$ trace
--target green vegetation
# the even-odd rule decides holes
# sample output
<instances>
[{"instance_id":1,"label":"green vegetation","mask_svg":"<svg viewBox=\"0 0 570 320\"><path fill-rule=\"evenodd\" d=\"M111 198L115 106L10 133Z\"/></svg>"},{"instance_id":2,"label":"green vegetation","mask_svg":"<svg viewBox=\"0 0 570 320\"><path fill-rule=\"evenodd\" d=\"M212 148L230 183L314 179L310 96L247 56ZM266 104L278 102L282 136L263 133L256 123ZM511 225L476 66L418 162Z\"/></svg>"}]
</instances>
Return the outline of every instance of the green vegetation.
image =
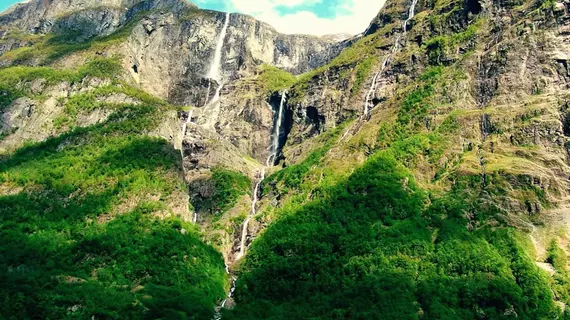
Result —
<instances>
[{"instance_id":1,"label":"green vegetation","mask_svg":"<svg viewBox=\"0 0 570 320\"><path fill-rule=\"evenodd\" d=\"M139 105L124 104L116 107L105 122L90 127L74 129L44 142L29 144L13 153L0 158L0 240L0 277L2 284L0 291L0 318L11 319L43 318L48 319L160 319L211 319L216 303L225 296L224 288L226 281L223 259L213 248L204 244L194 226L183 221L177 215L186 190L180 166L180 153L163 139L147 137L145 133L156 128L169 106L157 99L126 86L100 88L67 102L77 111L93 108L93 97L111 92L121 92L139 99ZM28 94L29 81L43 78L50 83L61 81L79 81L85 77L111 77L119 70L115 60L95 60L76 71L21 67L7 68L0 75L0 84L19 94Z\"/></svg>"},{"instance_id":2,"label":"green vegetation","mask_svg":"<svg viewBox=\"0 0 570 320\"><path fill-rule=\"evenodd\" d=\"M322 141L322 146L314 149L305 159L294 165L285 168L271 175L264 180L264 184L270 184L276 187L280 194L284 194L288 193L290 189L295 189L304 188L302 186L304 179L313 166L317 165L334 144L340 134L346 126L346 124L337 127L333 130L326 132L319 137L319 140ZM311 182L307 185L305 185L305 189L314 187Z\"/></svg>"},{"instance_id":3,"label":"green vegetation","mask_svg":"<svg viewBox=\"0 0 570 320\"><path fill-rule=\"evenodd\" d=\"M140 121L147 113L124 110L104 125L78 130L46 142L26 147L0 162L0 180L3 185L24 189L18 194L0 197L0 238L3 244L0 262L0 275L4 284L0 292L5 307L0 311L5 318L19 319L39 315L46 318L65 318L75 306L79 306L78 317L139 318L152 313L157 316L202 314L204 318L212 313L215 302L223 296L224 271L221 256L200 242L192 227L176 219L156 220L151 213L167 211L165 204L182 199L170 199L170 194L183 193L179 170L179 154L163 140L136 136L150 121ZM139 204L134 210L114 219L120 208L133 202ZM150 202L149 196L159 198L161 202ZM191 232L185 235L180 234L181 227ZM106 219L113 219L111 223L101 225Z\"/></svg>"},{"instance_id":4,"label":"green vegetation","mask_svg":"<svg viewBox=\"0 0 570 320\"><path fill-rule=\"evenodd\" d=\"M393 123L386 122L381 125L378 134L378 143L380 148L391 146L394 141L401 141L403 144L406 139L410 139L410 136L419 131L425 126L425 119L429 110L433 108L431 100L433 94L436 88L441 85L442 77L445 69L442 67L430 67L420 77L418 85L411 90L403 97L396 121ZM430 135L430 140L439 140L436 132Z\"/></svg>"},{"instance_id":5,"label":"green vegetation","mask_svg":"<svg viewBox=\"0 0 570 320\"><path fill-rule=\"evenodd\" d=\"M429 63L433 65L440 65L445 63L450 53L454 54L459 46L463 46L468 50L475 48L475 43L477 36L483 29L486 20L482 19L478 19L475 23L470 24L463 32L453 33L450 35L442 35L433 37L426 42L423 46L428 56Z\"/></svg>"},{"instance_id":6,"label":"green vegetation","mask_svg":"<svg viewBox=\"0 0 570 320\"><path fill-rule=\"evenodd\" d=\"M354 83L351 89L351 95L353 96L359 93L361 87L366 80L370 75L370 73L374 65L376 58L371 56L361 62L359 62L356 68L356 78Z\"/></svg>"},{"instance_id":7,"label":"green vegetation","mask_svg":"<svg viewBox=\"0 0 570 320\"><path fill-rule=\"evenodd\" d=\"M312 201L303 205L286 207L280 214L280 218L252 245L238 281L236 295L237 307L227 314L228 319L268 318L275 319L323 318L378 319L501 319L516 314L523 319L553 319L559 315L545 277L534 264L519 233L507 227L492 228L483 226L473 229L469 225L478 225L495 213L457 190L444 197L427 201L430 197L415 185L413 177L396 160L389 149L373 156L347 179L315 195ZM481 214L465 215L472 212Z\"/></svg>"},{"instance_id":8,"label":"green vegetation","mask_svg":"<svg viewBox=\"0 0 570 320\"><path fill-rule=\"evenodd\" d=\"M107 109L116 110L122 108L131 106L133 104L125 103L108 103L103 101L104 98L112 94L121 93L128 97L133 99L138 103L160 107L173 108L163 101L139 89L135 88L123 83L114 83L116 84L96 88L88 92L75 95L67 99L61 99L65 105L65 114L55 119L53 124L57 128L61 128L65 126L72 127L75 125L75 121L78 114L92 111L96 109Z\"/></svg>"},{"instance_id":9,"label":"green vegetation","mask_svg":"<svg viewBox=\"0 0 570 320\"><path fill-rule=\"evenodd\" d=\"M117 57L111 58L97 58L90 61L76 70L62 69L56 69L48 67L33 67L19 66L4 68L0 74L0 82L6 86L14 86L18 84L38 79L43 79L49 84L65 81L70 82L78 82L82 80L87 76L103 78L111 78L121 71L121 67Z\"/></svg>"},{"instance_id":10,"label":"green vegetation","mask_svg":"<svg viewBox=\"0 0 570 320\"><path fill-rule=\"evenodd\" d=\"M19 66L3 68L0 74L0 111L16 99L23 96L34 97L34 93L32 93L29 87L31 81L40 79L48 84L52 84L65 81L70 83L77 82L81 82L85 77L113 78L120 72L121 68L117 57L112 58L98 58L90 61L76 70L60 69L56 69L48 67L33 67Z\"/></svg>"},{"instance_id":11,"label":"green vegetation","mask_svg":"<svg viewBox=\"0 0 570 320\"><path fill-rule=\"evenodd\" d=\"M261 72L257 80L261 83L261 88L267 95L286 89L290 88L296 81L296 77L290 73L275 67L267 65L263 65L261 68Z\"/></svg>"},{"instance_id":12,"label":"green vegetation","mask_svg":"<svg viewBox=\"0 0 570 320\"><path fill-rule=\"evenodd\" d=\"M421 319L560 319L563 315L554 300L560 293L550 291L550 278L536 266L530 253L532 245L524 234L505 223L503 210L494 201L507 193L507 182L522 179L501 173L489 174L484 181L480 175L451 174L442 169L452 181L451 190L431 193L417 186L410 170L415 168L418 160L437 168L448 146L447 137L460 127L456 115L449 116L438 129L426 121L445 93L446 85L461 75L454 67L430 67L413 83L399 91L395 102L399 107L393 117L384 120L373 154L357 169L346 177L325 178L327 183L316 183L310 173L319 165L324 172L330 173L323 159L336 140L333 132L329 140L323 137L317 147L304 159L268 177L264 186L273 187L266 194L289 195L279 208L273 209L274 221L251 246L247 258L241 266L236 292L237 307L224 315L229 319L271 318L275 319ZM526 190L528 183L521 183L515 187L541 197L539 190ZM560 265L565 263L559 251L556 255Z\"/></svg>"},{"instance_id":13,"label":"green vegetation","mask_svg":"<svg viewBox=\"0 0 570 320\"><path fill-rule=\"evenodd\" d=\"M553 290L558 298L566 304L570 306L570 273L568 269L569 265L568 262L568 258L564 250L559 247L556 241L553 241L548 251L548 257L547 261L553 266L557 273L554 276L554 281ZM570 312L566 315L570 320Z\"/></svg>"},{"instance_id":14,"label":"green vegetation","mask_svg":"<svg viewBox=\"0 0 570 320\"><path fill-rule=\"evenodd\" d=\"M240 197L250 192L252 182L250 178L238 172L219 167L212 168L212 174L211 178L204 181L195 182L191 189L198 188L192 192L200 195L191 201L194 208L200 211L207 211L214 214L218 217L228 210L234 207Z\"/></svg>"},{"instance_id":15,"label":"green vegetation","mask_svg":"<svg viewBox=\"0 0 570 320\"><path fill-rule=\"evenodd\" d=\"M315 77L328 71L333 71L340 72L355 69L356 75L356 79L355 88L351 88L352 95L356 95L360 89L365 77L369 74L374 64L374 59L377 59L378 48L386 46L386 35L393 31L399 25L395 24L387 24L373 34L363 38L345 49L328 64L306 73L299 76L297 81L293 87L290 98L292 104L302 99L308 87L309 82Z\"/></svg>"}]
</instances>

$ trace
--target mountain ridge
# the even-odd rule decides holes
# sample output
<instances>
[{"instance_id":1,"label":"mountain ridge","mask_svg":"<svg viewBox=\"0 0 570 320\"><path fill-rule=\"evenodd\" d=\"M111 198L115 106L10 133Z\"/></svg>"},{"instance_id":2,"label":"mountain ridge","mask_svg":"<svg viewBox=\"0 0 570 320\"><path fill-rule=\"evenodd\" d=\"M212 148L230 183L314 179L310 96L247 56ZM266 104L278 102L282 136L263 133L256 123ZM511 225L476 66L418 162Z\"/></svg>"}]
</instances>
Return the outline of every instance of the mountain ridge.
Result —
<instances>
[{"instance_id":1,"label":"mountain ridge","mask_svg":"<svg viewBox=\"0 0 570 320\"><path fill-rule=\"evenodd\" d=\"M10 285L0 291L8 305L27 305L25 311L13 308L1 313L13 317L34 315L137 318L144 317L219 319L379 318L434 319L567 319L570 287L569 244L570 137L568 128L570 3L562 1L390 0L362 35L334 48L324 45L317 58L302 47L319 45L316 40L281 36L247 16L199 10L186 11L184 18L171 10L143 12L128 26L99 37L100 31L75 34L70 43L7 31L3 35L0 76L1 137L0 186L2 251L16 252L25 240L48 233L53 242L25 242L30 253L49 248L40 261L48 266L42 274L30 255L2 255L0 274ZM19 297L18 283L23 280L29 293L35 284L21 279L33 274L44 286L32 300ZM62 32L81 28L82 12L60 24ZM146 231L138 226L152 230L137 255L129 254ZM120 303L93 300L108 293ZM189 270L215 276L190 278ZM184 281L168 277L182 272ZM173 245L183 239L191 247ZM73 261L68 269L57 261ZM37 141L33 146L23 144L28 138ZM65 299L48 300L59 292ZM109 10L110 21L121 21ZM132 238L127 228L138 230ZM35 300L45 302L39 310Z\"/></svg>"}]
</instances>

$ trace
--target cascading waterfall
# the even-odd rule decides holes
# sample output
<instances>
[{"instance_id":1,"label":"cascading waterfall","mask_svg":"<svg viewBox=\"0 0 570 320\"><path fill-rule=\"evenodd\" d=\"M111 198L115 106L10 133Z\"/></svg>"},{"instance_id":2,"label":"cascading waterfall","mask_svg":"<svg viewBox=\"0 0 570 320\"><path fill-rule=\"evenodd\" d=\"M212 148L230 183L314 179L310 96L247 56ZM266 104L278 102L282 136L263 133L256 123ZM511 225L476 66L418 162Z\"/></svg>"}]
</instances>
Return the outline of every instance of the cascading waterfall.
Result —
<instances>
[{"instance_id":1,"label":"cascading waterfall","mask_svg":"<svg viewBox=\"0 0 570 320\"><path fill-rule=\"evenodd\" d=\"M210 80L214 80L217 84L217 88L212 99L208 102L211 84L211 81L208 85L205 108L209 109L208 113L211 115L205 125L208 127L214 127L217 116L219 112L220 105L218 103L224 83L223 83L222 60L222 52L230 19L230 13L226 13L224 24L217 42L213 59L207 76Z\"/></svg>"},{"instance_id":2,"label":"cascading waterfall","mask_svg":"<svg viewBox=\"0 0 570 320\"><path fill-rule=\"evenodd\" d=\"M216 310L213 320L221 320L222 318L221 311L225 306L229 298L230 299L231 299L235 290L235 284L237 280L236 276L231 276L232 280L230 289L227 295L227 296L218 307ZM229 276L231 274L230 273L228 265L226 264L225 266L226 272Z\"/></svg>"},{"instance_id":3,"label":"cascading waterfall","mask_svg":"<svg viewBox=\"0 0 570 320\"><path fill-rule=\"evenodd\" d=\"M275 122L272 142L270 148L271 151L266 162L266 167L271 167L274 163L278 155L280 145L280 139L285 109L285 104L287 96L287 92L285 89L281 94L281 99L279 108L277 114L276 122ZM262 168L253 192L253 201L252 201L250 213L243 223L239 251L237 256L237 260L241 259L245 254L247 247L246 243L247 239L247 232L250 220L256 213L256 206L260 198L261 184L265 177L265 168Z\"/></svg>"},{"instance_id":4,"label":"cascading waterfall","mask_svg":"<svg viewBox=\"0 0 570 320\"><path fill-rule=\"evenodd\" d=\"M230 13L226 13L224 24L219 37L216 47L214 56L209 72L207 76L210 79L217 80L215 81L221 82L222 78L221 71L221 67L222 51L229 23L230 17Z\"/></svg>"},{"instance_id":5,"label":"cascading waterfall","mask_svg":"<svg viewBox=\"0 0 570 320\"><path fill-rule=\"evenodd\" d=\"M256 206L260 198L261 184L265 177L265 168L262 168L261 172L257 178L258 179L253 192L253 198L250 213L243 223L240 242L240 250L235 260L240 260L245 254L246 249L247 233L250 219L255 216L256 212ZM221 310L225 307L228 300L232 298L235 288L237 277L231 275L232 280L231 285L226 299L224 299L217 309L213 319L216 320L221 320ZM226 263L226 273L230 274L228 265Z\"/></svg>"},{"instance_id":6,"label":"cascading waterfall","mask_svg":"<svg viewBox=\"0 0 570 320\"><path fill-rule=\"evenodd\" d=\"M243 223L241 237L240 246L240 250L237 256L237 260L241 259L245 255L246 247L247 236L249 223L250 219L255 216L256 212L256 206L259 200L259 197L261 184L265 177L265 168L263 168L260 173L260 176L258 177L258 181L255 186L253 194L253 201L252 201L250 213Z\"/></svg>"},{"instance_id":7,"label":"cascading waterfall","mask_svg":"<svg viewBox=\"0 0 570 320\"><path fill-rule=\"evenodd\" d=\"M219 100L221 91L223 85L222 80L222 72L221 67L222 53L224 42L226 36L230 18L230 13L226 13L224 24L217 42L213 59L207 77L212 80L215 80L218 84L215 94L213 98L209 103L207 101L205 107L215 104ZM192 110L189 114L187 120L183 126L183 140L185 135L188 122L191 123L192 119ZM193 219L193 223L196 224L198 219L197 212L194 212ZM208 86L208 92L207 96L209 96L211 82ZM183 152L182 148L181 146L182 154Z\"/></svg>"},{"instance_id":8,"label":"cascading waterfall","mask_svg":"<svg viewBox=\"0 0 570 320\"><path fill-rule=\"evenodd\" d=\"M257 182L255 185L253 192L253 199L251 204L250 213L243 223L241 233L239 251L236 257L236 260L240 260L245 255L247 248L247 240L249 223L256 214L257 212L257 203L259 202L261 195L261 185L265 177L265 172L266 168L264 167L257 175ZM283 91L281 94L281 99L279 108L277 112L273 133L270 149L270 154L266 162L266 167L271 167L277 158L280 146L280 140L285 110L285 106L287 95L287 91ZM221 320L221 311L226 305L228 299L232 298L234 292L237 279L235 276L232 276L232 282L228 295L217 308L214 320ZM228 266L226 264L226 272L229 274Z\"/></svg>"},{"instance_id":9,"label":"cascading waterfall","mask_svg":"<svg viewBox=\"0 0 570 320\"><path fill-rule=\"evenodd\" d=\"M273 141L271 145L271 152L267 160L266 164L268 167L273 165L277 159L278 154L279 150L279 145L282 127L283 120L284 108L287 96L287 92L286 90L281 93L281 98L280 105L278 111L277 120L275 126L274 125Z\"/></svg>"},{"instance_id":10,"label":"cascading waterfall","mask_svg":"<svg viewBox=\"0 0 570 320\"><path fill-rule=\"evenodd\" d=\"M380 71L377 72L373 78L373 81L369 90L365 98L363 118L368 116L371 108L373 107L372 98L378 87L382 79L380 78L388 66L390 65L392 57L400 48L400 41L406 36L407 32L407 25L415 15L415 8L417 4L418 0L413 0L408 12L408 18L403 22L402 27L403 32L398 34L396 40L392 49L382 64Z\"/></svg>"}]
</instances>

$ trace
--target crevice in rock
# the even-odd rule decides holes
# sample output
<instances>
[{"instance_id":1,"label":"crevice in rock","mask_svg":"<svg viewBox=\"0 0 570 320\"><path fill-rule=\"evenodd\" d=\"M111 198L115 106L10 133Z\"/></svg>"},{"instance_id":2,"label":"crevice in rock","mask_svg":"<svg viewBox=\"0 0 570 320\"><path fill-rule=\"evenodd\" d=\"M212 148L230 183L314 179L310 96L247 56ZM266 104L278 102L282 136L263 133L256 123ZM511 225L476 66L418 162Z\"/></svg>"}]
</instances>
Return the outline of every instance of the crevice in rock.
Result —
<instances>
[{"instance_id":1,"label":"crevice in rock","mask_svg":"<svg viewBox=\"0 0 570 320\"><path fill-rule=\"evenodd\" d=\"M496 129L492 122L491 123L490 118L488 114L483 114L481 118L481 129L483 141L485 141L487 136L488 136L496 131Z\"/></svg>"},{"instance_id":2,"label":"crevice in rock","mask_svg":"<svg viewBox=\"0 0 570 320\"><path fill-rule=\"evenodd\" d=\"M566 137L570 137L570 112L567 112L562 115L562 120L563 132Z\"/></svg>"},{"instance_id":3,"label":"crevice in rock","mask_svg":"<svg viewBox=\"0 0 570 320\"><path fill-rule=\"evenodd\" d=\"M135 63L132 67L133 72L137 74L138 74L138 67Z\"/></svg>"},{"instance_id":4,"label":"crevice in rock","mask_svg":"<svg viewBox=\"0 0 570 320\"><path fill-rule=\"evenodd\" d=\"M312 106L310 106L306 108L306 114L307 118L313 126L316 131L319 132L321 128L321 124L325 122L325 117L319 114L319 113L318 109Z\"/></svg>"},{"instance_id":5,"label":"crevice in rock","mask_svg":"<svg viewBox=\"0 0 570 320\"><path fill-rule=\"evenodd\" d=\"M469 13L476 15L480 13L482 11L482 7L480 2L478 1L480 0L467 0L466 3L466 7Z\"/></svg>"}]
</instances>

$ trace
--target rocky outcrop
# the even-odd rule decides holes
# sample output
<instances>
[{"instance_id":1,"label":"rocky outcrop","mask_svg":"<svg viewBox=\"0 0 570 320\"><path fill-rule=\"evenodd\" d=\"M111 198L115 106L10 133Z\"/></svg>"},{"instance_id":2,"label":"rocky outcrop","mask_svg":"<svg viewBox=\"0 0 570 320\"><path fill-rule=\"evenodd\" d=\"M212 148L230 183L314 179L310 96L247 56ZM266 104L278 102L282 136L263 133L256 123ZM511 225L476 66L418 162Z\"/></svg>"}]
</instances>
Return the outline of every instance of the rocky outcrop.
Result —
<instances>
[{"instance_id":1,"label":"rocky outcrop","mask_svg":"<svg viewBox=\"0 0 570 320\"><path fill-rule=\"evenodd\" d=\"M108 56L118 54L122 56L124 68L130 71L131 81L147 92L167 100L174 104L195 106L194 115L197 123L203 125L215 135L228 142L242 154L264 162L268 155L275 106L271 106L259 83L248 84L248 79L255 78L255 73L261 64L273 65L296 74L306 72L329 62L354 39L339 42L333 37L322 38L305 35L283 35L268 25L243 14L231 14L228 23L228 29L223 43L221 61L222 84L207 78L220 32L226 18L223 13L199 9L185 1L129 1L107 0L91 6L77 0L44 2L35 0L18 6L0 16L4 26L4 45L1 52L23 46L32 45L35 41L16 41L10 28L38 35L54 33L56 43L80 43L111 35L115 32L126 32L124 40L102 52L94 52ZM80 52L75 58L73 54L55 63L63 67L72 68L84 62L84 54ZM206 108L219 85L223 85L220 103ZM30 58L27 63L42 63L41 59Z\"/></svg>"},{"instance_id":2,"label":"rocky outcrop","mask_svg":"<svg viewBox=\"0 0 570 320\"><path fill-rule=\"evenodd\" d=\"M20 84L22 88L27 88L29 94L15 100L0 111L0 136L3 137L0 142L0 154L13 151L20 147L26 142L38 142L43 141L50 137L55 137L69 129L68 125L75 127L86 127L103 123L115 112L112 108L97 108L93 110L81 111L75 116L72 123L62 123L62 119L69 119L69 113L66 109L66 102L74 96L87 93L110 84L110 81L96 78L88 78L76 83L62 82L50 85L45 79L40 78L27 83ZM147 135L160 137L171 142L174 146L179 146L181 141L180 124L177 114L174 110L169 110L162 115L161 123ZM137 105L141 103L138 99L119 93L114 93L98 96L96 100L104 105Z\"/></svg>"},{"instance_id":3,"label":"rocky outcrop","mask_svg":"<svg viewBox=\"0 0 570 320\"><path fill-rule=\"evenodd\" d=\"M177 16L172 13L158 13L147 16L134 29L126 44L128 51L123 52L132 59L129 62L135 77L143 88L179 104L202 106L211 98L218 84L209 82L206 78L210 68L219 34L225 19L225 14L209 11L193 11L187 16ZM252 76L257 68L263 64L273 65L296 74L303 73L326 63L336 56L344 46L345 42L337 43L310 36L284 35L278 33L268 25L242 14L231 14L222 52L221 64L223 81L227 84L241 78Z\"/></svg>"},{"instance_id":4,"label":"rocky outcrop","mask_svg":"<svg viewBox=\"0 0 570 320\"><path fill-rule=\"evenodd\" d=\"M200 10L194 5L182 0L154 1L130 1L108 0L90 6L79 0L55 1L48 2L36 0L17 6L0 16L0 23L3 27L4 38L11 38L8 29L16 29L37 34L54 33L61 36L61 42L82 42L95 37L106 36L129 25L133 30L124 47L117 51L129 58L129 65L135 78L143 88L164 98L172 98L174 102L200 106L207 98L207 82L200 81L208 72L220 31L225 19L225 14L206 10ZM283 35L268 25L243 14L232 14L222 53L222 66L225 83L252 74L255 68L264 63L276 66L296 74L305 72L325 64L333 58L347 45L348 41L338 42L329 37L325 38L303 35ZM13 49L12 44L4 50Z\"/></svg>"},{"instance_id":5,"label":"rocky outcrop","mask_svg":"<svg viewBox=\"0 0 570 320\"><path fill-rule=\"evenodd\" d=\"M48 1L35 0L17 4L0 15L0 24L5 28L10 27L33 33L44 33L52 32L69 34L84 33L84 37L109 34L141 12L152 10L167 10L181 11L196 8L194 4L185 1L169 0L104 0L91 3L80 0L52 0ZM76 40L83 40L83 37Z\"/></svg>"}]
</instances>

